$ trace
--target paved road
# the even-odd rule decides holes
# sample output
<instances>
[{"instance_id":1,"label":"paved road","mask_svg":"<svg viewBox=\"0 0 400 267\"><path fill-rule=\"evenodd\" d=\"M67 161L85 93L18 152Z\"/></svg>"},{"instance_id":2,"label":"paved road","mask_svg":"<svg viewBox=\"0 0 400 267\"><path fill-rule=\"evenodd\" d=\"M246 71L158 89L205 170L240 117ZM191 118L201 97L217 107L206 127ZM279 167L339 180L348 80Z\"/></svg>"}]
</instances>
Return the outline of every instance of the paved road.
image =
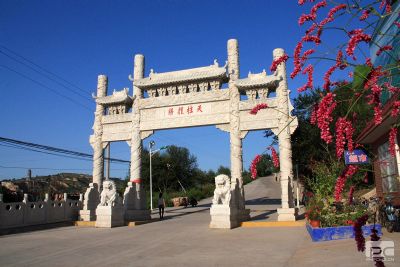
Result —
<instances>
[{"instance_id":1,"label":"paved road","mask_svg":"<svg viewBox=\"0 0 400 267\"><path fill-rule=\"evenodd\" d=\"M284 228L240 228L229 230L208 229L210 200L200 201L198 208L188 208L168 209L165 221L159 221L135 227L123 227L107 229L67 227L12 235L0 237L0 266L188 266L312 266L374 266L366 261L364 255L356 251L354 240L334 241L322 243L312 243L304 227ZM277 200L280 194L278 185L271 177L260 179L246 186L246 195L248 206L257 213L259 219L265 218L270 219L277 214L272 211L280 205ZM398 242L396 247L397 263L400 262L399 256L400 238L394 236Z\"/></svg>"}]
</instances>

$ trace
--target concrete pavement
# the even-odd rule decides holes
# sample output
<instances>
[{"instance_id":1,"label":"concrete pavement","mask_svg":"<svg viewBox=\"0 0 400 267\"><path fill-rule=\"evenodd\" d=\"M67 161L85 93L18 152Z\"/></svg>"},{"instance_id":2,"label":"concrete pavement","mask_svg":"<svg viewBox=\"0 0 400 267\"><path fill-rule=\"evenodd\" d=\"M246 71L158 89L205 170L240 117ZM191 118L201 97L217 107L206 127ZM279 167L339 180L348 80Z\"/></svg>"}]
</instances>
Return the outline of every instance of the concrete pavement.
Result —
<instances>
[{"instance_id":1,"label":"concrete pavement","mask_svg":"<svg viewBox=\"0 0 400 267\"><path fill-rule=\"evenodd\" d=\"M0 237L1 246L0 253L0 266L231 266L325 266L373 266L372 262L367 262L364 255L356 251L355 240L347 240L313 243L304 227L242 228L228 230L208 229L210 219L209 210L210 200L202 200L197 208L168 208L164 221L158 221L134 227L122 227L110 229L102 229L79 227L69 227L10 235ZM258 216L257 219L273 219L276 214L274 210L278 206L279 190L270 177L258 179L246 187L247 208L254 210L251 216ZM395 252L397 265L400 261L400 233L384 235L395 240ZM397 266L393 263L386 266ZM159 216L155 211L154 216Z\"/></svg>"}]
</instances>

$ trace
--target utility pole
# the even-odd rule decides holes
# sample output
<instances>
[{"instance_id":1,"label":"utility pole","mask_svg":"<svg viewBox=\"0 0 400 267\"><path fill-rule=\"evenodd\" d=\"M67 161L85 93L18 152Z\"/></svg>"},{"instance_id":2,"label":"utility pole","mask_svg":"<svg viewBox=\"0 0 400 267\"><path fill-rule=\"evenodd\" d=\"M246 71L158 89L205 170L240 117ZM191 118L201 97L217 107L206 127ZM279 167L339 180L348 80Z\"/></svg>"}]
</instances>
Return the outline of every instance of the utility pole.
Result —
<instances>
[{"instance_id":1,"label":"utility pole","mask_svg":"<svg viewBox=\"0 0 400 267\"><path fill-rule=\"evenodd\" d=\"M149 150L150 166L150 210L153 211L153 204L152 187L152 149L155 144L155 142L154 141L150 141L149 146Z\"/></svg>"},{"instance_id":2,"label":"utility pole","mask_svg":"<svg viewBox=\"0 0 400 267\"><path fill-rule=\"evenodd\" d=\"M105 180L109 180L110 176L110 147L111 143L110 141L106 147L105 152L106 156L105 154L106 161L105 168L106 169L105 172L106 175Z\"/></svg>"}]
</instances>

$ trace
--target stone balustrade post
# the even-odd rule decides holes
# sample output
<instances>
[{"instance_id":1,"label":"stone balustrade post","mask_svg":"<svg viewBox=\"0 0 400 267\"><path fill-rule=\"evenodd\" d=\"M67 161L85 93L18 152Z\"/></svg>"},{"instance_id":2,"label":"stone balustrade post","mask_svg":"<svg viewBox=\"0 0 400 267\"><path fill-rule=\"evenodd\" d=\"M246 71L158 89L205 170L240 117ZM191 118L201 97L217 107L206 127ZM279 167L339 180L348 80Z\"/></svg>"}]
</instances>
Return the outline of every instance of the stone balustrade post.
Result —
<instances>
[{"instance_id":1,"label":"stone balustrade post","mask_svg":"<svg viewBox=\"0 0 400 267\"><path fill-rule=\"evenodd\" d=\"M68 198L67 193L64 193L63 196L63 200L66 201L67 201L67 196Z\"/></svg>"},{"instance_id":2,"label":"stone balustrade post","mask_svg":"<svg viewBox=\"0 0 400 267\"><path fill-rule=\"evenodd\" d=\"M79 195L79 201L82 202L83 200L83 195L81 192Z\"/></svg>"},{"instance_id":3,"label":"stone balustrade post","mask_svg":"<svg viewBox=\"0 0 400 267\"><path fill-rule=\"evenodd\" d=\"M44 202L49 202L50 198L49 200L49 193L45 193L45 197Z\"/></svg>"},{"instance_id":4,"label":"stone balustrade post","mask_svg":"<svg viewBox=\"0 0 400 267\"><path fill-rule=\"evenodd\" d=\"M3 194L0 194L0 203L3 202Z\"/></svg>"}]
</instances>

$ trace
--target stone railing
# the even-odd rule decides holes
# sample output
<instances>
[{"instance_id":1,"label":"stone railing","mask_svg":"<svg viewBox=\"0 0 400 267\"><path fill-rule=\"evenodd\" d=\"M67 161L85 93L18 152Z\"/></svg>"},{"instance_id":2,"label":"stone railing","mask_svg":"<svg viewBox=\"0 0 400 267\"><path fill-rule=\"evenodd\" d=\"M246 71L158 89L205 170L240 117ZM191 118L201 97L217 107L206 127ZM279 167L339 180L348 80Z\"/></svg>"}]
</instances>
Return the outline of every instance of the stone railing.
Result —
<instances>
[{"instance_id":1,"label":"stone railing","mask_svg":"<svg viewBox=\"0 0 400 267\"><path fill-rule=\"evenodd\" d=\"M64 199L53 201L49 199L47 193L44 201L28 202L28 197L25 193L23 202L18 202L4 203L2 200L2 195L0 195L0 229L29 226L43 224L63 222L77 220L79 215L79 211L82 207L82 197L78 200L73 200L67 199L67 194L64 194Z\"/></svg>"}]
</instances>

